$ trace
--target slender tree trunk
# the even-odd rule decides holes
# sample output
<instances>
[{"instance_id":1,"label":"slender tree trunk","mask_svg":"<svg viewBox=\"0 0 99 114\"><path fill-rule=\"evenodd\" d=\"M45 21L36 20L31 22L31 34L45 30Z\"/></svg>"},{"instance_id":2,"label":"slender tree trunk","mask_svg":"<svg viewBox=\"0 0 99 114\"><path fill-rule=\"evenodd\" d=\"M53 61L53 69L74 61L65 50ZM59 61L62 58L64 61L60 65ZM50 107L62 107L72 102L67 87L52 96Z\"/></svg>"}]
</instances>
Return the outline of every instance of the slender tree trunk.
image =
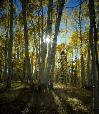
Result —
<instances>
[{"instance_id":1,"label":"slender tree trunk","mask_svg":"<svg viewBox=\"0 0 99 114\"><path fill-rule=\"evenodd\" d=\"M29 80L31 81L31 69L30 62L29 53L29 49L28 44L29 46L28 39L28 34L27 25L26 14L27 6L27 2L26 1L28 0L22 0L22 8L23 20L24 28L24 32L25 46L25 64L26 70L26 74Z\"/></svg>"},{"instance_id":2,"label":"slender tree trunk","mask_svg":"<svg viewBox=\"0 0 99 114\"><path fill-rule=\"evenodd\" d=\"M49 0L48 9L48 13L47 26L47 33L49 36L51 40L52 25L52 18L53 4L53 0ZM48 46L48 52L47 63L48 61L47 67L46 74L48 78L48 80L51 80L50 73L51 59L50 60L51 56L51 43L49 43Z\"/></svg>"},{"instance_id":3,"label":"slender tree trunk","mask_svg":"<svg viewBox=\"0 0 99 114\"><path fill-rule=\"evenodd\" d=\"M91 60L90 55L90 47L88 43L88 49L87 62L87 84L88 86L92 86L92 81L91 68L90 64Z\"/></svg>"},{"instance_id":4,"label":"slender tree trunk","mask_svg":"<svg viewBox=\"0 0 99 114\"><path fill-rule=\"evenodd\" d=\"M47 26L47 32L50 36L52 29L52 17L53 5L53 0L49 0L48 9L48 13Z\"/></svg>"},{"instance_id":5,"label":"slender tree trunk","mask_svg":"<svg viewBox=\"0 0 99 114\"><path fill-rule=\"evenodd\" d=\"M96 23L95 18L96 20L95 11L94 0L89 0L89 11L90 15L89 13L90 17L91 22L92 21L91 25L92 24L91 26L93 29L94 38L95 48L96 62L97 67L98 79L98 87L99 89L99 66L98 53L98 49L97 51L98 47L97 45L99 38L98 40L97 33ZM99 91L99 90L98 90L98 91Z\"/></svg>"},{"instance_id":6,"label":"slender tree trunk","mask_svg":"<svg viewBox=\"0 0 99 114\"><path fill-rule=\"evenodd\" d=\"M73 72L73 55L74 57L73 53L74 55L73 50L72 48L72 53L71 54L72 58L71 71L72 75L71 76L71 82L72 84L74 80L73 77L74 77Z\"/></svg>"},{"instance_id":7,"label":"slender tree trunk","mask_svg":"<svg viewBox=\"0 0 99 114\"><path fill-rule=\"evenodd\" d=\"M5 48L4 53L5 59L4 72L4 81L7 80L7 63L8 51L8 47L7 49L8 45L8 30L7 33L7 39L5 43Z\"/></svg>"},{"instance_id":8,"label":"slender tree trunk","mask_svg":"<svg viewBox=\"0 0 99 114\"><path fill-rule=\"evenodd\" d=\"M94 39L95 38L94 31L95 33L94 29L95 31L94 26L94 21L93 21L95 17L94 18L93 9L95 7L92 7L94 2L93 0L89 0L89 9L90 23L89 39L90 46L92 59L92 66L93 80L93 113L95 114L99 114L99 94L98 89L99 91L98 80L98 74L97 70L98 71L97 64L96 60L97 62L96 51L96 43Z\"/></svg>"},{"instance_id":9,"label":"slender tree trunk","mask_svg":"<svg viewBox=\"0 0 99 114\"><path fill-rule=\"evenodd\" d=\"M99 114L99 100L98 87L98 83L97 70L96 63L95 50L95 46L93 41L93 37L92 28L90 28L90 37L89 35L90 41L90 45L92 60L92 71L93 75L92 73L93 77L92 79L93 81L93 106L94 114Z\"/></svg>"},{"instance_id":10,"label":"slender tree trunk","mask_svg":"<svg viewBox=\"0 0 99 114\"><path fill-rule=\"evenodd\" d=\"M38 42L38 52L39 54L37 64L38 64L39 72L39 84L40 82L40 77L41 73L40 75L41 71L41 67L40 69L41 65L40 63L41 61L41 44L40 40L41 42L40 35L40 10L38 9L39 10L38 13L38 24L37 22L38 26L38 29L39 27L38 32L39 39ZM36 57L37 55L37 44L36 46ZM35 64L35 68L36 70L36 66ZM36 37L34 38L36 39ZM36 44L36 40L35 41Z\"/></svg>"},{"instance_id":11,"label":"slender tree trunk","mask_svg":"<svg viewBox=\"0 0 99 114\"><path fill-rule=\"evenodd\" d=\"M80 46L81 44L80 49L81 47L80 51L81 59L80 57L81 65L81 86L83 87L84 86L83 83L83 62L82 58L83 60L82 47L82 32L81 19L81 0L80 0L80 4L79 15L79 23L80 35L79 39L80 37L80 44L81 42Z\"/></svg>"},{"instance_id":12,"label":"slender tree trunk","mask_svg":"<svg viewBox=\"0 0 99 114\"><path fill-rule=\"evenodd\" d=\"M75 59L75 63L76 61L75 66L75 83L77 84L78 79L77 74L77 69L78 71L77 65L77 61L78 51L78 47L75 47L75 54L76 52Z\"/></svg>"},{"instance_id":13,"label":"slender tree trunk","mask_svg":"<svg viewBox=\"0 0 99 114\"><path fill-rule=\"evenodd\" d=\"M20 45L18 41L17 42L16 52L17 58L16 57L18 63L19 61L19 55L21 54L19 52L20 48L19 50L19 45Z\"/></svg>"},{"instance_id":14,"label":"slender tree trunk","mask_svg":"<svg viewBox=\"0 0 99 114\"><path fill-rule=\"evenodd\" d=\"M59 0L59 1L58 5L59 3L58 14L56 21L55 29L55 33L52 46L51 53L51 68L50 66L51 70L51 74L53 78L54 76L54 72L55 62L56 48L57 42L57 38L59 30L61 19L62 14L65 2L65 0Z\"/></svg>"},{"instance_id":15,"label":"slender tree trunk","mask_svg":"<svg viewBox=\"0 0 99 114\"><path fill-rule=\"evenodd\" d=\"M44 38L44 21L43 8L42 0L40 0L41 9L42 15L41 14L42 18L41 22L42 20L41 27L41 42L40 46L41 44L40 49L41 47L40 54L41 58L40 65L40 83L46 86L47 84L47 76L44 74L46 73L45 70L46 67L45 66L47 51L47 43L43 41L47 38Z\"/></svg>"},{"instance_id":16,"label":"slender tree trunk","mask_svg":"<svg viewBox=\"0 0 99 114\"><path fill-rule=\"evenodd\" d=\"M13 0L9 0L10 8L10 36L8 40L8 75L7 84L7 88L10 88L11 87L11 83L12 71L12 54L13 40Z\"/></svg>"},{"instance_id":17,"label":"slender tree trunk","mask_svg":"<svg viewBox=\"0 0 99 114\"><path fill-rule=\"evenodd\" d=\"M66 64L65 66L66 70L66 74L65 72L66 78L66 85L68 82L68 74L67 70L68 72L67 63L68 63L67 60L67 49L66 51L66 59L65 57Z\"/></svg>"}]
</instances>

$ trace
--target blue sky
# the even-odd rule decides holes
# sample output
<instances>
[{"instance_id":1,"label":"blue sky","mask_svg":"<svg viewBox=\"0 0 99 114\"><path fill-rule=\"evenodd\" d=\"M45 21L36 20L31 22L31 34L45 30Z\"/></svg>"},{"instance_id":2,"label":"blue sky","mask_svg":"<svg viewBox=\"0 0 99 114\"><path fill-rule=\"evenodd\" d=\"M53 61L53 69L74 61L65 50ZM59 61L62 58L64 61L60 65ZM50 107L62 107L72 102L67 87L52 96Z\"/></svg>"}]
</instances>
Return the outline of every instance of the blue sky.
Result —
<instances>
[{"instance_id":1,"label":"blue sky","mask_svg":"<svg viewBox=\"0 0 99 114\"><path fill-rule=\"evenodd\" d=\"M66 7L73 7L79 4L79 0L69 0L67 4L66 3ZM15 3L16 1L17 9L19 12L22 10L21 5L19 1L20 0L14 0ZM72 8L69 8L69 14L72 12Z\"/></svg>"},{"instance_id":2,"label":"blue sky","mask_svg":"<svg viewBox=\"0 0 99 114\"><path fill-rule=\"evenodd\" d=\"M74 7L78 5L79 4L79 0L69 0L69 1L66 5L66 7ZM70 15L71 14L73 9L72 8L68 8L69 10L68 15Z\"/></svg>"},{"instance_id":3,"label":"blue sky","mask_svg":"<svg viewBox=\"0 0 99 114\"><path fill-rule=\"evenodd\" d=\"M59 44L65 42L65 43L68 42L68 39L71 35L72 34L72 30L69 30L69 27L68 30L68 31L66 35L66 39L65 36L63 39L61 34L59 34L57 38L57 43ZM65 7L74 7L78 5L79 4L79 0L69 0ZM17 13L21 12L22 8L20 3L19 0L18 0L14 0L14 3L16 1L17 11ZM71 15L73 9L71 8L69 8L68 11L68 15ZM60 28L65 28L65 27L61 22L61 24ZM45 10L47 14L47 10L45 6ZM67 22L68 26L70 26L68 22L68 19ZM64 8L64 10L65 10L65 9Z\"/></svg>"},{"instance_id":4,"label":"blue sky","mask_svg":"<svg viewBox=\"0 0 99 114\"><path fill-rule=\"evenodd\" d=\"M73 30L69 21L69 19L67 19L67 27L68 31L64 38L60 37L63 35L59 34L57 38L57 42L58 44L63 43L68 43L68 39L72 34ZM74 7L78 5L79 4L79 0L69 0L65 7ZM71 8L67 8L68 10L68 16L70 16L72 12L73 9ZM60 28L66 28L64 24L63 26L62 22ZM65 11L65 8L64 9Z\"/></svg>"}]
</instances>

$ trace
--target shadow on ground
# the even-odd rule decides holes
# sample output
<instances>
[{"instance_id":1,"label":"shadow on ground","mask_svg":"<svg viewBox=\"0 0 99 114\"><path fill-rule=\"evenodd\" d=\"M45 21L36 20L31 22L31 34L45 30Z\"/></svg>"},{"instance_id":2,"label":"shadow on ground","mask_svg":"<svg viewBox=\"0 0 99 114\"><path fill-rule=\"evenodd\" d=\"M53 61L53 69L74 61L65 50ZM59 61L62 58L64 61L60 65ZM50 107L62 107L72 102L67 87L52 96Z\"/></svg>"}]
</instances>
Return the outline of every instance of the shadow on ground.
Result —
<instances>
[{"instance_id":1,"label":"shadow on ground","mask_svg":"<svg viewBox=\"0 0 99 114\"><path fill-rule=\"evenodd\" d=\"M91 114L91 106L90 108L91 101L90 103L91 99L88 92L88 95L82 91L83 93L84 94L79 93L79 92L78 88L75 92L74 88L73 90L64 88L54 88L53 90L44 92L34 92L32 89L28 88L24 88L24 87L22 88L14 89L7 91L3 88L0 89L0 114ZM20 86L15 86L18 87Z\"/></svg>"}]
</instances>

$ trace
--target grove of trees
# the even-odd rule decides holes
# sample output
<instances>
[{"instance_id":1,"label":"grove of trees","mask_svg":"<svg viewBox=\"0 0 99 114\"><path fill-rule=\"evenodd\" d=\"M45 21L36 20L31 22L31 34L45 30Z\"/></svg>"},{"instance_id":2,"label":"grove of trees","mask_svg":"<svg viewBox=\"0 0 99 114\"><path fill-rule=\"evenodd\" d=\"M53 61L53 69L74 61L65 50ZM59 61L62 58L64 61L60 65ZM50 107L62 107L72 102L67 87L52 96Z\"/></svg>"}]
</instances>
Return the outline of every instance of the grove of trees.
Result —
<instances>
[{"instance_id":1,"label":"grove of trees","mask_svg":"<svg viewBox=\"0 0 99 114\"><path fill-rule=\"evenodd\" d=\"M10 89L12 81L18 81L26 83L33 86L33 83L40 85L43 89L48 87L50 81L53 87L55 83L61 82L67 85L69 84L74 86L78 86L78 87L91 89L93 96L92 102L93 104L93 114L99 114L99 0L77 0L78 5L68 6L69 0L0 0L0 83L5 83L6 89ZM58 41L59 37L61 40L60 42ZM70 33L72 35L67 35Z\"/></svg>"}]
</instances>

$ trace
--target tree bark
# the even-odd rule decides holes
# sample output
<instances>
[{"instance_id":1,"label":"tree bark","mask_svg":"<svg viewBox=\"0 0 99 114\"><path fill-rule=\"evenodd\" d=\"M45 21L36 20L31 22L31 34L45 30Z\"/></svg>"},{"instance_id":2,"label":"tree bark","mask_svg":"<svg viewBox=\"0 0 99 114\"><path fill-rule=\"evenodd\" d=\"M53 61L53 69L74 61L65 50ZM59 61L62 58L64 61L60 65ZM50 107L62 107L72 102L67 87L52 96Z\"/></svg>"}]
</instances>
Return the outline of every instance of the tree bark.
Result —
<instances>
[{"instance_id":1,"label":"tree bark","mask_svg":"<svg viewBox=\"0 0 99 114\"><path fill-rule=\"evenodd\" d=\"M29 49L28 44L29 46L28 39L28 34L27 25L26 14L27 6L27 2L26 1L28 0L22 0L22 9L23 19L24 29L24 33L25 47L25 60L26 74L25 74L27 78L28 76L28 78L31 82L31 69L30 62L29 53Z\"/></svg>"},{"instance_id":2,"label":"tree bark","mask_svg":"<svg viewBox=\"0 0 99 114\"><path fill-rule=\"evenodd\" d=\"M52 18L53 4L53 0L49 0L48 9L48 13L47 26L47 33L51 39L52 26ZM48 46L48 52L47 63L48 61L47 66L46 73L49 81L50 79L51 81L50 73L51 59L51 43L49 43Z\"/></svg>"},{"instance_id":3,"label":"tree bark","mask_svg":"<svg viewBox=\"0 0 99 114\"><path fill-rule=\"evenodd\" d=\"M94 0L89 0L89 10L90 20L92 21L91 25L92 23L91 27L93 28L93 32L92 30L94 37L95 49L96 63L97 67L98 79L98 87L99 89L99 66L98 53L98 49L97 51L98 47L97 45L99 38L98 40L97 33L96 23L95 18L96 20L95 11ZM99 90L98 90L98 91L99 91Z\"/></svg>"},{"instance_id":4,"label":"tree bark","mask_svg":"<svg viewBox=\"0 0 99 114\"><path fill-rule=\"evenodd\" d=\"M11 83L12 71L12 54L13 40L13 0L9 0L10 8L10 31L9 32L10 36L8 40L8 75L7 84L7 88L10 88L11 87Z\"/></svg>"},{"instance_id":5,"label":"tree bark","mask_svg":"<svg viewBox=\"0 0 99 114\"><path fill-rule=\"evenodd\" d=\"M58 15L56 19L55 29L55 33L52 46L51 53L51 61L50 65L52 66L50 66L51 72L51 77L55 77L54 76L54 73L55 61L56 48L57 42L57 38L59 30L61 19L62 14L65 2L65 0L59 0L58 3L59 1L58 5L59 5L58 11ZM53 79L54 78L52 78L52 79Z\"/></svg>"},{"instance_id":6,"label":"tree bark","mask_svg":"<svg viewBox=\"0 0 99 114\"><path fill-rule=\"evenodd\" d=\"M91 57L90 52L90 47L88 43L88 49L87 62L87 86L90 86L88 87L92 86L92 81L91 68L90 61L91 63L91 59L90 55Z\"/></svg>"},{"instance_id":7,"label":"tree bark","mask_svg":"<svg viewBox=\"0 0 99 114\"><path fill-rule=\"evenodd\" d=\"M82 25L81 20L82 22L81 15L81 11L82 7L81 4L81 0L80 0L80 4L79 15L79 24L80 34L80 38L79 36L80 40L80 46L81 50L80 48L80 53L81 59L80 57L81 65L81 86L84 87L84 74L83 63L83 59L82 46Z\"/></svg>"},{"instance_id":8,"label":"tree bark","mask_svg":"<svg viewBox=\"0 0 99 114\"><path fill-rule=\"evenodd\" d=\"M96 41L95 36L96 38L94 31L95 33L95 27L94 29L95 24L94 26L95 22L94 24L95 19L94 21L95 17L95 16L93 12L94 8L95 7L92 7L94 3L94 1L93 0L89 0L89 10L90 24L89 39L90 46L92 59L92 66L93 80L93 113L95 114L99 114L99 94L98 89L99 91L98 80L99 82L98 75L97 61L96 52L96 42L95 39Z\"/></svg>"}]
</instances>

